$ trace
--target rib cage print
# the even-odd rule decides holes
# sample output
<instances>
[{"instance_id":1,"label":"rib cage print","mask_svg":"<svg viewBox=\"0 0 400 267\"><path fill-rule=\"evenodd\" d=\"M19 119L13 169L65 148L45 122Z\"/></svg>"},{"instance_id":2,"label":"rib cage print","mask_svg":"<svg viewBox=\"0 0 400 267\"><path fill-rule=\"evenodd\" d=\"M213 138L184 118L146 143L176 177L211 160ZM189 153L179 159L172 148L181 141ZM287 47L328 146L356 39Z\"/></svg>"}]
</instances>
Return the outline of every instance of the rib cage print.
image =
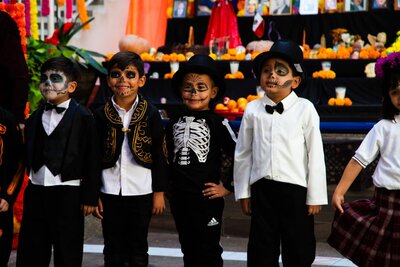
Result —
<instances>
[{"instance_id":1,"label":"rib cage print","mask_svg":"<svg viewBox=\"0 0 400 267\"><path fill-rule=\"evenodd\" d=\"M206 162L209 150L210 136L210 130L204 119L197 119L194 117L183 116L173 127L173 135L175 147L174 152L174 162L177 158L177 163L180 165L190 165L190 149L194 152L197 157L198 161L202 163Z\"/></svg>"}]
</instances>

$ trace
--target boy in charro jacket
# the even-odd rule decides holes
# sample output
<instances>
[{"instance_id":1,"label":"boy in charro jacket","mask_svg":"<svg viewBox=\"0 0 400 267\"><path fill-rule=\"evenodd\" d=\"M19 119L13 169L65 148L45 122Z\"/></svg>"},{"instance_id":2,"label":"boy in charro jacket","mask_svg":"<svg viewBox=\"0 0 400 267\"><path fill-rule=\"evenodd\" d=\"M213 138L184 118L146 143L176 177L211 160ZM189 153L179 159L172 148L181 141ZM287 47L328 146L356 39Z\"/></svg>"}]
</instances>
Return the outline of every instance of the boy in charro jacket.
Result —
<instances>
[{"instance_id":1,"label":"boy in charro jacket","mask_svg":"<svg viewBox=\"0 0 400 267\"><path fill-rule=\"evenodd\" d=\"M148 266L148 248L147 237L149 224L152 214L161 214L165 208L164 193L167 189L166 166L166 154L164 133L161 119L157 109L142 97L137 91L145 84L144 64L139 55L132 52L118 52L108 63L108 71L107 82L114 95L107 101L105 105L96 110L95 115L102 142L102 182L99 208L96 214L102 221L104 244L104 259L106 267L135 266Z\"/></svg>"},{"instance_id":2,"label":"boy in charro jacket","mask_svg":"<svg viewBox=\"0 0 400 267\"><path fill-rule=\"evenodd\" d=\"M27 153L27 166L30 180L24 194L24 208L17 255L17 266L48 266L50 262L52 247L54 251L54 266L81 266L82 262L84 230L84 216L93 212L97 206L100 182L100 161L94 116L86 108L70 97L70 93L74 92L77 86L77 78L76 63L65 57L54 57L42 64L41 71L40 91L46 100L46 104L42 106L31 115L27 121L25 130Z\"/></svg>"},{"instance_id":3,"label":"boy in charro jacket","mask_svg":"<svg viewBox=\"0 0 400 267\"><path fill-rule=\"evenodd\" d=\"M23 153L22 136L16 120L13 115L1 107L0 108L0 267L6 267L8 262L12 247L13 233L13 211L12 207L17 197L24 174L24 166L22 158Z\"/></svg>"}]
</instances>

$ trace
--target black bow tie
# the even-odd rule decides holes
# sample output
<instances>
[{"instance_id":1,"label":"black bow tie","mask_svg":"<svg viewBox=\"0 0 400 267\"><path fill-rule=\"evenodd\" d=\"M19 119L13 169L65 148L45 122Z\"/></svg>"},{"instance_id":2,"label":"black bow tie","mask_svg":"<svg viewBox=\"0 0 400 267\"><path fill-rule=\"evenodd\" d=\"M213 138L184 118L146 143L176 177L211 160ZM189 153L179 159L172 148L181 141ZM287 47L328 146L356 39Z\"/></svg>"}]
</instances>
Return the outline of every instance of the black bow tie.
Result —
<instances>
[{"instance_id":1,"label":"black bow tie","mask_svg":"<svg viewBox=\"0 0 400 267\"><path fill-rule=\"evenodd\" d=\"M282 102L279 102L278 104L274 106L266 105L265 108L266 112L270 113L268 114L273 114L274 110L275 110L280 114L282 114L284 110L284 106L283 106Z\"/></svg>"},{"instance_id":2,"label":"black bow tie","mask_svg":"<svg viewBox=\"0 0 400 267\"><path fill-rule=\"evenodd\" d=\"M61 113L67 109L64 107L59 107L50 103L46 103L45 108L46 111L49 110L55 109L57 113Z\"/></svg>"}]
</instances>

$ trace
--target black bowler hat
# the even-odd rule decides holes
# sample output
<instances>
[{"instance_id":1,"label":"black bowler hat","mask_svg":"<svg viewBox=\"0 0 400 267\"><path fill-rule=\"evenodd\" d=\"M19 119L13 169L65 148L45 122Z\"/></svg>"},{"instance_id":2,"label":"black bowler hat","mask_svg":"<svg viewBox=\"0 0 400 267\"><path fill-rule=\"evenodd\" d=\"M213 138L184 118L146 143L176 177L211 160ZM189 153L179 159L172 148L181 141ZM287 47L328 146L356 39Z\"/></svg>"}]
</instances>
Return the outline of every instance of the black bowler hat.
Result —
<instances>
[{"instance_id":1,"label":"black bowler hat","mask_svg":"<svg viewBox=\"0 0 400 267\"><path fill-rule=\"evenodd\" d=\"M217 94L214 100L221 99L225 92L225 86L224 79L220 77L218 70L217 70L215 61L207 55L200 54L196 54L189 59L186 64L181 64L180 68L174 75L172 79L172 87L177 94L180 95L180 89L184 76L189 73L206 74L212 79L215 84L219 89Z\"/></svg>"},{"instance_id":2,"label":"black bowler hat","mask_svg":"<svg viewBox=\"0 0 400 267\"><path fill-rule=\"evenodd\" d=\"M254 59L253 64L253 71L256 76L257 80L260 82L261 70L265 61L271 58L278 58L282 59L286 61L292 65L293 69L302 79L301 83L299 87L305 82L306 73L303 64L303 53L299 45L294 42L290 40L276 40L269 51L264 52L260 54Z\"/></svg>"}]
</instances>

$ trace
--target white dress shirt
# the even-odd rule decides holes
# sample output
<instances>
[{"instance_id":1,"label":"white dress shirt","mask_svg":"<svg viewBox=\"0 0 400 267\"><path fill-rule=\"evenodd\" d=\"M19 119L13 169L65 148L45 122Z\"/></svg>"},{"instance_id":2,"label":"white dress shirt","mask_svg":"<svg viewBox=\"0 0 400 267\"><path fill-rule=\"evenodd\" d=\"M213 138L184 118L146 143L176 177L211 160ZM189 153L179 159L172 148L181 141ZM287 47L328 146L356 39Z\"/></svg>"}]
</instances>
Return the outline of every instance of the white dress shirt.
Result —
<instances>
[{"instance_id":1,"label":"white dress shirt","mask_svg":"<svg viewBox=\"0 0 400 267\"><path fill-rule=\"evenodd\" d=\"M113 167L102 170L102 185L101 192L108 194L126 196L143 195L152 193L152 179L151 170L140 165L136 162L129 147L127 136L127 133L125 133L120 155L116 163ZM122 121L124 128L128 128L130 123L133 112L139 101L139 97L136 97L136 99L130 110L127 111L116 104L113 97L112 102L118 113Z\"/></svg>"},{"instance_id":2,"label":"white dress shirt","mask_svg":"<svg viewBox=\"0 0 400 267\"><path fill-rule=\"evenodd\" d=\"M30 174L30 178L33 184L37 185L46 186L56 186L60 185L79 186L80 184L80 179L65 181L67 182L62 182L60 174L54 176L48 168L44 165L35 173L31 168ZM71 99L68 100L56 106L67 108L63 112L57 113L55 109L48 110L44 110L42 118L43 127L47 135L50 135L58 125L62 119L70 103Z\"/></svg>"},{"instance_id":3,"label":"white dress shirt","mask_svg":"<svg viewBox=\"0 0 400 267\"><path fill-rule=\"evenodd\" d=\"M265 104L277 105L265 95L263 98L252 101L247 106L242 119L235 152L234 173L235 199L250 198L250 186L261 178L299 185L307 188L307 205L320 205L327 204L326 174L322 139L319 127L319 117L313 105L309 100L299 97L293 92L281 101L285 107L282 115L275 111L271 115L265 111Z\"/></svg>"},{"instance_id":4,"label":"white dress shirt","mask_svg":"<svg viewBox=\"0 0 400 267\"><path fill-rule=\"evenodd\" d=\"M393 121L385 119L380 121L371 129L362 142L360 146L356 151L353 159L360 163L364 168L373 161L374 161L379 154L380 158L372 176L375 187L384 188L391 190L399 190L400 188L400 129L400 115L396 115Z\"/></svg>"}]
</instances>

